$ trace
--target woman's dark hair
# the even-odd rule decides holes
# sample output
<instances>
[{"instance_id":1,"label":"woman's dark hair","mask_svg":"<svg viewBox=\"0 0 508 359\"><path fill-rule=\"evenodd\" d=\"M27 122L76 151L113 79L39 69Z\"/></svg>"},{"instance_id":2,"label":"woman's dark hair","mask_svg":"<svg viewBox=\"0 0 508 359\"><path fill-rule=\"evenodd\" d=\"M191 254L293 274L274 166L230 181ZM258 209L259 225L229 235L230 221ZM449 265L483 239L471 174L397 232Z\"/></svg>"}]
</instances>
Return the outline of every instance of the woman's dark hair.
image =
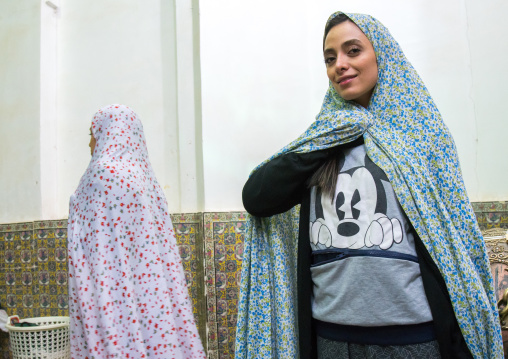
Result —
<instances>
[{"instance_id":1,"label":"woman's dark hair","mask_svg":"<svg viewBox=\"0 0 508 359\"><path fill-rule=\"evenodd\" d=\"M322 166L313 174L309 182L309 187L315 186L319 187L324 195L328 196L333 200L337 184L338 175L340 170L338 160L335 156L331 156Z\"/></svg>"},{"instance_id":2,"label":"woman's dark hair","mask_svg":"<svg viewBox=\"0 0 508 359\"><path fill-rule=\"evenodd\" d=\"M333 202L339 174L345 160L343 153L344 149L356 147L363 144L364 140L362 136L350 142L338 146L341 147L334 147L329 149L329 157L310 178L308 186L309 188L315 186L319 187L324 196L329 196L332 201Z\"/></svg>"},{"instance_id":3,"label":"woman's dark hair","mask_svg":"<svg viewBox=\"0 0 508 359\"><path fill-rule=\"evenodd\" d=\"M337 25L338 25L348 20L351 21L345 14L341 13L333 18L326 24L323 39L323 48L324 50L324 46L326 37L331 29Z\"/></svg>"}]
</instances>

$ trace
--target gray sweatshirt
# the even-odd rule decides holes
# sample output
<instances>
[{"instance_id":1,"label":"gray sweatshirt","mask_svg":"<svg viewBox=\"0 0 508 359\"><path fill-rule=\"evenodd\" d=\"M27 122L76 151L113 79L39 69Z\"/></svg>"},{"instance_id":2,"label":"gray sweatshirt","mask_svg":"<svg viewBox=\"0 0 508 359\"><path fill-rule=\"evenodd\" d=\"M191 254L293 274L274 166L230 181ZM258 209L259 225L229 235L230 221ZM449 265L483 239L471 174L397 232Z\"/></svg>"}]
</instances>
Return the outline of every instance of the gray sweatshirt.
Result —
<instances>
[{"instance_id":1,"label":"gray sweatshirt","mask_svg":"<svg viewBox=\"0 0 508 359\"><path fill-rule=\"evenodd\" d=\"M312 279L314 284L312 313L314 318L320 321L342 325L370 327L419 324L433 321L423 286L411 228L385 173L369 159L364 144L344 150L339 160L340 171L334 197L330 198L314 186L311 191L310 237L313 254Z\"/></svg>"}]
</instances>

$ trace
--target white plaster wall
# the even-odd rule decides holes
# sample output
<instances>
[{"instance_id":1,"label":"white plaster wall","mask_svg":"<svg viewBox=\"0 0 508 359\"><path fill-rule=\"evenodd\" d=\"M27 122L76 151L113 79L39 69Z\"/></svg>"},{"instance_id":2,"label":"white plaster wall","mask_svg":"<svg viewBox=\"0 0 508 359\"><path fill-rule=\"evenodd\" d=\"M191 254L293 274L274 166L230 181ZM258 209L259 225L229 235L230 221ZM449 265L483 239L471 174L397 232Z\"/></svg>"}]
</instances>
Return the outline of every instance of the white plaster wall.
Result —
<instances>
[{"instance_id":1,"label":"white plaster wall","mask_svg":"<svg viewBox=\"0 0 508 359\"><path fill-rule=\"evenodd\" d=\"M5 137L1 142L0 183L3 189L0 204L0 223L66 218L68 213L68 202L90 160L89 129L91 118L97 109L110 103L122 103L130 106L139 114L143 122L152 164L158 179L166 194L171 212L195 212L202 209L203 197L199 78L199 24L197 20L197 0L106 0L98 2L52 0L58 8L56 13L42 0L20 0L0 3L0 86L2 93L0 100L1 130Z\"/></svg>"},{"instance_id":2,"label":"white plaster wall","mask_svg":"<svg viewBox=\"0 0 508 359\"><path fill-rule=\"evenodd\" d=\"M202 209L203 198L201 132L199 101L199 78L194 75L199 72L198 24L196 0L110 0L98 2L85 2L62 0L60 29L58 78L59 171L59 217L66 215L69 195L74 191L89 161L88 130L92 116L99 107L111 103L123 103L133 108L140 116L143 123L152 165L167 198L170 212L195 212Z\"/></svg>"},{"instance_id":3,"label":"white plaster wall","mask_svg":"<svg viewBox=\"0 0 508 359\"><path fill-rule=\"evenodd\" d=\"M174 160L175 146L166 146L165 126L167 117L174 117L174 106L164 107L164 91L161 79L172 75L163 73L162 58L161 18L159 1L115 0L97 2L67 1L63 0L61 6L61 17L59 27L58 109L59 147L58 170L59 194L59 217L66 217L68 209L68 199L75 189L90 160L90 151L88 147L90 122L93 115L100 107L112 103L120 103L128 105L137 112L143 123L152 164L161 184L167 191L171 189L166 177L164 160L161 154L166 151L168 161Z\"/></svg>"},{"instance_id":4,"label":"white plaster wall","mask_svg":"<svg viewBox=\"0 0 508 359\"><path fill-rule=\"evenodd\" d=\"M476 165L477 171L478 191L471 193L473 198L480 200L508 199L508 162L506 158L508 153L508 116L504 108L508 92L507 88L508 80L507 60L508 56L508 25L506 21L506 15L508 11L508 2L491 0L479 2L472 0L467 0L468 28L473 80L471 91L474 99L474 110L478 135L476 156L471 158L462 158L463 162L470 161Z\"/></svg>"},{"instance_id":5,"label":"white plaster wall","mask_svg":"<svg viewBox=\"0 0 508 359\"><path fill-rule=\"evenodd\" d=\"M89 161L88 130L92 116L100 106L112 103L123 103L133 108L140 116L144 126L151 162L158 179L166 194L170 212L194 212L199 209L202 196L202 186L198 173L201 169L200 124L196 109L194 76L195 69L194 62L199 63L199 58L194 58L195 29L193 0L168 1L164 0L110 0L98 2L62 1L59 29L58 104L58 145L59 218L67 215L68 198L75 189Z\"/></svg>"},{"instance_id":6,"label":"white plaster wall","mask_svg":"<svg viewBox=\"0 0 508 359\"><path fill-rule=\"evenodd\" d=\"M89 161L88 128L93 113L102 105L116 102L128 104L138 112L143 120L153 167L165 191L172 212L242 210L241 189L251 169L305 130L318 111L328 84L321 55L322 30L327 17L337 9L337 2L329 0L316 2L282 0L275 2L267 0L237 2L230 0L199 1L195 0L107 0L99 2L53 1L59 5L54 55L39 47L52 36L41 19L41 6L47 11L43 0L0 1L0 128L3 138L0 142L0 223L67 217L68 201ZM380 3L374 0L349 0L341 3L343 11L370 13L380 19L393 33L429 88L456 140L467 188L473 201L508 200L508 190L504 140L508 125L502 110L508 74L504 67L508 44L502 41L508 34L502 16L508 8L501 0L490 0L481 4L471 0L453 0L443 3L437 0L417 1L390 0ZM43 98L48 97L41 80L50 81L45 71L46 60L55 71L55 115L45 110ZM40 127L41 123L51 123L50 137Z\"/></svg>"},{"instance_id":7,"label":"white plaster wall","mask_svg":"<svg viewBox=\"0 0 508 359\"><path fill-rule=\"evenodd\" d=\"M0 135L0 223L22 221L28 218L39 218L41 211L40 190L39 143L39 76L40 9L38 0L25 1L0 1Z\"/></svg>"},{"instance_id":8,"label":"white plaster wall","mask_svg":"<svg viewBox=\"0 0 508 359\"><path fill-rule=\"evenodd\" d=\"M500 109L507 73L501 68L508 49L499 39L506 38L506 27L501 17L507 6L500 0L491 0L487 6L477 4L471 0L456 0L445 2L434 0L402 1L349 0L341 2L339 9L336 1L311 2L282 0L275 2L267 0L237 2L229 0L201 1L201 52L205 202L207 211L242 210L241 189L251 169L304 131L318 112L328 84L322 59L322 33L327 17L336 10L371 14L383 22L398 41L428 87L455 139L467 188L472 201L508 200L507 167L503 158L503 138L508 126Z\"/></svg>"}]
</instances>

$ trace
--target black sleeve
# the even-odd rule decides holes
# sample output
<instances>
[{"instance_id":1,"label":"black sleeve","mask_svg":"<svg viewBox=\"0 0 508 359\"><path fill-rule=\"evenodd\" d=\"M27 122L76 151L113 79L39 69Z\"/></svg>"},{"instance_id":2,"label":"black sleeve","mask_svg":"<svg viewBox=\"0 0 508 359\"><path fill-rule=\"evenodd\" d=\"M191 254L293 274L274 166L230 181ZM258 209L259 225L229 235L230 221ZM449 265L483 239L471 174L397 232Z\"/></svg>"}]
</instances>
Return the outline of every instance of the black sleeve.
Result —
<instances>
[{"instance_id":1,"label":"black sleeve","mask_svg":"<svg viewBox=\"0 0 508 359\"><path fill-rule=\"evenodd\" d=\"M252 174L244 186L242 194L243 202L245 208L251 215L262 217L266 217L285 212L301 202L302 196L307 188L307 184L308 180L330 155L336 152L336 148L306 153L288 153L272 160L264 165Z\"/></svg>"},{"instance_id":2,"label":"black sleeve","mask_svg":"<svg viewBox=\"0 0 508 359\"><path fill-rule=\"evenodd\" d=\"M312 302L311 295L313 291L313 285L311 272L312 256L312 250L310 244L309 230L310 224L310 196L308 190L302 199L300 212L299 235L297 257L297 292L298 318L299 348L300 358L313 359L317 359L317 337L315 329L315 323L312 317Z\"/></svg>"}]
</instances>

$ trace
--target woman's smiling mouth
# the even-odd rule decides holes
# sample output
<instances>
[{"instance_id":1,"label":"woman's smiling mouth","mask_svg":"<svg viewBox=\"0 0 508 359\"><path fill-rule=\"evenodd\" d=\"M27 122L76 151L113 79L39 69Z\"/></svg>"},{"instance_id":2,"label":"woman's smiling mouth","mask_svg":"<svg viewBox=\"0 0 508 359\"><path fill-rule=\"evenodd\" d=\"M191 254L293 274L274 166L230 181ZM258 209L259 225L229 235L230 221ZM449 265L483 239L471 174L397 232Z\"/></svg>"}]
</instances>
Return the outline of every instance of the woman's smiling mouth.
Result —
<instances>
[{"instance_id":1,"label":"woman's smiling mouth","mask_svg":"<svg viewBox=\"0 0 508 359\"><path fill-rule=\"evenodd\" d=\"M338 84L343 85L349 84L355 77L356 79L356 75L352 75L354 76L345 76L341 78L339 78Z\"/></svg>"}]
</instances>

